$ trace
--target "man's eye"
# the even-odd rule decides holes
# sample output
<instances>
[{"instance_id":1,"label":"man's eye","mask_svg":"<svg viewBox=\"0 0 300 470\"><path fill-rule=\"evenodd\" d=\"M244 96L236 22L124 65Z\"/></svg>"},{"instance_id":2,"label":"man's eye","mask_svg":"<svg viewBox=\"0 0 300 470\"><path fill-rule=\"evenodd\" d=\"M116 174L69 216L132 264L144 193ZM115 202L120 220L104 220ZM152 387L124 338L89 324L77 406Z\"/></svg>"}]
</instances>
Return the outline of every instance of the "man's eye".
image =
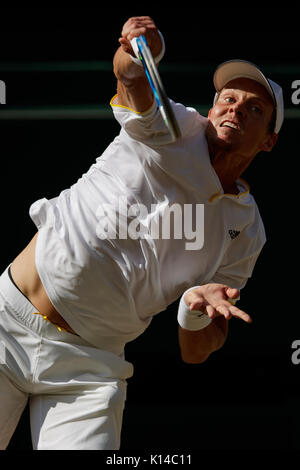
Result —
<instances>
[{"instance_id":1,"label":"man's eye","mask_svg":"<svg viewBox=\"0 0 300 470\"><path fill-rule=\"evenodd\" d=\"M226 97L225 96L224 101L228 103L233 103L234 102L234 98L232 97Z\"/></svg>"},{"instance_id":2,"label":"man's eye","mask_svg":"<svg viewBox=\"0 0 300 470\"><path fill-rule=\"evenodd\" d=\"M251 108L252 111L256 113L261 114L261 112L262 112L260 107L255 105L252 105Z\"/></svg>"}]
</instances>

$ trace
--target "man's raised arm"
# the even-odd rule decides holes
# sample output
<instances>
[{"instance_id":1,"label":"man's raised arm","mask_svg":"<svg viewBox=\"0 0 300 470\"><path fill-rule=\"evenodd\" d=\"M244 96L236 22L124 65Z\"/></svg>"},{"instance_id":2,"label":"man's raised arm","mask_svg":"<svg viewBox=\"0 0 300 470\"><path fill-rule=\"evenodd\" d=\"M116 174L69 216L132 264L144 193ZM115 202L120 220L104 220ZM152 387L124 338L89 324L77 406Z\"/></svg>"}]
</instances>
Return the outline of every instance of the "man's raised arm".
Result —
<instances>
[{"instance_id":1,"label":"man's raised arm","mask_svg":"<svg viewBox=\"0 0 300 470\"><path fill-rule=\"evenodd\" d=\"M162 48L162 42L157 29L152 19L147 16L130 18L124 25L119 40L120 46L114 57L114 73L118 80L117 89L118 99L117 104L128 107L138 112L144 112L148 110L153 103L153 94L145 73L143 67L135 63L130 56L136 57L131 46L130 40L141 35L145 35L152 53L154 57L158 56Z\"/></svg>"}]
</instances>

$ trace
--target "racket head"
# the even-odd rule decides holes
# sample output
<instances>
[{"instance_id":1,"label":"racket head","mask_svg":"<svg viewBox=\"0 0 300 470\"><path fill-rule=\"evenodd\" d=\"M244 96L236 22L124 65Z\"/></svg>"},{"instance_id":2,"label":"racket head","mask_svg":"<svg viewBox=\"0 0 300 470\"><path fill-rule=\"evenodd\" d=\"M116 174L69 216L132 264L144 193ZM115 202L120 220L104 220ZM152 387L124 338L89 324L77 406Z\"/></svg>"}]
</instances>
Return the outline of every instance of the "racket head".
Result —
<instances>
[{"instance_id":1,"label":"racket head","mask_svg":"<svg viewBox=\"0 0 300 470\"><path fill-rule=\"evenodd\" d=\"M175 141L181 137L180 129L169 99L166 92L159 73L146 39L142 34L141 36L134 38L140 59L145 70L146 74L164 121L169 131L173 141Z\"/></svg>"}]
</instances>

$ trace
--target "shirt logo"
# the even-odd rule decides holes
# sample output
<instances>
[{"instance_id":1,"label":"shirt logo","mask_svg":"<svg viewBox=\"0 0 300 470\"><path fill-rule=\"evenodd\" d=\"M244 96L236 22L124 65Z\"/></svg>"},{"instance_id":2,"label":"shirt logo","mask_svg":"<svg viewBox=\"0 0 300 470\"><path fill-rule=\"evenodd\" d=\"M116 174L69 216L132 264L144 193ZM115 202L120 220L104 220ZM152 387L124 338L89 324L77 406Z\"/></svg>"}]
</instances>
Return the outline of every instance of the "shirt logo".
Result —
<instances>
[{"instance_id":1,"label":"shirt logo","mask_svg":"<svg viewBox=\"0 0 300 470\"><path fill-rule=\"evenodd\" d=\"M229 230L229 234L232 240L237 237L240 233L240 231L234 230Z\"/></svg>"}]
</instances>

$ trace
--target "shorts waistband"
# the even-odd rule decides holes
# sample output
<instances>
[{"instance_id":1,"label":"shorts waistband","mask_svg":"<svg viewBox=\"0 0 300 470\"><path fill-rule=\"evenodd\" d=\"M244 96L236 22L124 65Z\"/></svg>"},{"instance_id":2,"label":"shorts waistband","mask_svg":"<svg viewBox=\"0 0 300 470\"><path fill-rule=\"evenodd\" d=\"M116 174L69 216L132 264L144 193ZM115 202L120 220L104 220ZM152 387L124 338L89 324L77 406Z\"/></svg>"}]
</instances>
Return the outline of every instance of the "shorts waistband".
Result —
<instances>
[{"instance_id":1,"label":"shorts waistband","mask_svg":"<svg viewBox=\"0 0 300 470\"><path fill-rule=\"evenodd\" d=\"M24 316L35 313L40 313L31 303L28 299L17 287L12 280L9 275L9 271L11 264L5 270L0 277L0 292L4 298L10 305L19 315Z\"/></svg>"},{"instance_id":2,"label":"shorts waistband","mask_svg":"<svg viewBox=\"0 0 300 470\"><path fill-rule=\"evenodd\" d=\"M31 303L15 285L9 276L9 265L0 276L0 295L2 298L1 302L5 308L5 314L15 321L39 336L48 340L57 342L86 347L95 354L99 363L99 371L105 371L107 377L127 378L131 376L133 372L132 364L126 361L123 356L118 356L111 352L96 348L81 337L63 330L59 331L55 325L45 320L38 310ZM102 366L106 366L105 370Z\"/></svg>"},{"instance_id":3,"label":"shorts waistband","mask_svg":"<svg viewBox=\"0 0 300 470\"><path fill-rule=\"evenodd\" d=\"M77 344L85 344L87 342L78 336L69 333L53 324L45 317L42 314L19 289L9 275L9 269L11 265L9 265L0 276L0 294L10 307L11 312L15 315L16 319L35 332L40 335L42 334L52 339L67 342L71 340Z\"/></svg>"}]
</instances>

